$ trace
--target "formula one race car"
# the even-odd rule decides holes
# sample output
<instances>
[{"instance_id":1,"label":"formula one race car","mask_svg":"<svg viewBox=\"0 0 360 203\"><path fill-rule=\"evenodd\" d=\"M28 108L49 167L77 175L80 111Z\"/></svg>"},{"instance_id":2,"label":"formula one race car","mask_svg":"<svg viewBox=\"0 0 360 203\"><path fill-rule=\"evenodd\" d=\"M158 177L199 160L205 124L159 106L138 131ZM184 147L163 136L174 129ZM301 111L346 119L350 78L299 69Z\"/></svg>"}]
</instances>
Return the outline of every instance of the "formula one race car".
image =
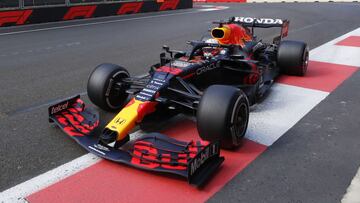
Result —
<instances>
[{"instance_id":1,"label":"formula one race car","mask_svg":"<svg viewBox=\"0 0 360 203\"><path fill-rule=\"evenodd\" d=\"M153 171L175 174L188 178L190 183L200 185L220 166L224 159L220 154L220 147L228 149L239 147L247 129L249 117L249 107L262 99L273 83L275 78L281 74L302 76L306 73L308 62L308 48L306 43L295 41L281 41L288 33L289 21L278 19L239 17L234 17L227 21L213 22L218 25L211 30L211 37L198 41L190 41L191 48L188 52L171 50L166 45L162 48L166 51L160 54L160 63L150 67L149 74L143 77L131 77L126 69L120 66L108 63L102 64L95 68L88 79L87 92L89 97L92 102L103 110L120 112L102 130L98 131L99 118L98 113L90 108L86 108L78 95L50 107L49 112L50 121L55 123L66 133L74 139L87 150L106 159ZM202 141L181 142L158 133L151 133L135 140L129 140L129 132L137 125L157 114L174 114L174 112L195 115L197 122L197 129ZM256 27L262 28L277 27L281 28L281 34L271 43L265 43L257 39L253 32Z\"/></svg>"}]
</instances>

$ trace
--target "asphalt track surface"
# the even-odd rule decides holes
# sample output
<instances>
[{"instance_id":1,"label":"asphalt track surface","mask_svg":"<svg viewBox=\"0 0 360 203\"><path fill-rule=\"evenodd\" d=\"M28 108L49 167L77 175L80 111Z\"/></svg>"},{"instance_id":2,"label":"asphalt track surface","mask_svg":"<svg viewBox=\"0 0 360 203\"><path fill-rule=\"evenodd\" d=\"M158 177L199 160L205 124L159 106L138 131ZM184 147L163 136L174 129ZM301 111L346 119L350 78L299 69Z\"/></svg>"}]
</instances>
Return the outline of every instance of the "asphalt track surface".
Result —
<instances>
[{"instance_id":1,"label":"asphalt track surface","mask_svg":"<svg viewBox=\"0 0 360 203\"><path fill-rule=\"evenodd\" d=\"M231 8L222 11L198 12L194 9L175 11L176 15L165 16L170 12L144 14L71 22L0 29L0 96L0 130L1 134L0 149L0 191L4 190L65 163L86 153L74 142L66 137L57 129L47 125L46 103L68 96L85 92L87 77L96 65L105 62L118 63L128 68L132 75L143 74L149 65L156 63L163 43L178 49L184 48L187 40L198 39L211 25L211 21L228 18L230 16L261 16L287 18L291 20L290 39L307 41L311 49L359 27L360 5L355 3L303 3L305 4L225 4ZM338 202L341 198L360 164L360 138L353 133L359 131L359 85L360 73L357 72L314 109L280 139L214 196L210 201L275 202ZM258 31L266 39L271 39L274 34L271 30ZM332 126L337 126L337 131L329 132ZM346 101L348 105L342 105L341 101ZM331 133L331 139L324 140ZM320 159L327 161L318 163ZM84 23L94 23L89 26ZM327 117L334 117L326 121Z\"/></svg>"}]
</instances>

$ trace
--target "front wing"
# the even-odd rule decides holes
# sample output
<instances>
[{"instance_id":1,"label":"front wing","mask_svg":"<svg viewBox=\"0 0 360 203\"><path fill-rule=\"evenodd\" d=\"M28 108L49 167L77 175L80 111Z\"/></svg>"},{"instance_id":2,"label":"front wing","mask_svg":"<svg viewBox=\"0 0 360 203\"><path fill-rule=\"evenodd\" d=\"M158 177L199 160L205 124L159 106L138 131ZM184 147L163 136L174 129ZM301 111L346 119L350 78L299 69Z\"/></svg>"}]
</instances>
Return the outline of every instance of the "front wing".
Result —
<instances>
[{"instance_id":1,"label":"front wing","mask_svg":"<svg viewBox=\"0 0 360 203\"><path fill-rule=\"evenodd\" d=\"M204 141L195 141L185 142L174 139L159 133L149 133L135 140L131 140L119 148L115 148L99 144L99 116L97 112L90 108L86 108L79 95L66 100L49 107L49 121L55 123L68 135L84 148L88 151L100 157L116 162L132 166L141 169L152 171L177 175L188 179L189 183L198 186L203 185L207 180L216 170L224 160L220 155L220 148L219 143L211 143Z\"/></svg>"}]
</instances>

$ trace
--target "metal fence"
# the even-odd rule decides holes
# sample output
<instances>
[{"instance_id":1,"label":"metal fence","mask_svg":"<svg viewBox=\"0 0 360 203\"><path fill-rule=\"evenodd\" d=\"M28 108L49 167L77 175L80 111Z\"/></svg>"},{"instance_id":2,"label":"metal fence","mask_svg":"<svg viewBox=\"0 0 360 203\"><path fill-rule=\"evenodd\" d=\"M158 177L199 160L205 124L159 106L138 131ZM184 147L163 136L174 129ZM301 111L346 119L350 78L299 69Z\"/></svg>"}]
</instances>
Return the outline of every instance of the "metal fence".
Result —
<instances>
[{"instance_id":1,"label":"metal fence","mask_svg":"<svg viewBox=\"0 0 360 203\"><path fill-rule=\"evenodd\" d=\"M24 8L42 7L63 6L67 6L83 4L92 4L107 3L118 2L122 2L131 1L129 0L0 0L0 10L25 9ZM131 0L134 1L144 1L142 0Z\"/></svg>"},{"instance_id":2,"label":"metal fence","mask_svg":"<svg viewBox=\"0 0 360 203\"><path fill-rule=\"evenodd\" d=\"M20 1L12 0L0 0L0 9L3 8L17 8L21 5L20 4L19 5Z\"/></svg>"}]
</instances>

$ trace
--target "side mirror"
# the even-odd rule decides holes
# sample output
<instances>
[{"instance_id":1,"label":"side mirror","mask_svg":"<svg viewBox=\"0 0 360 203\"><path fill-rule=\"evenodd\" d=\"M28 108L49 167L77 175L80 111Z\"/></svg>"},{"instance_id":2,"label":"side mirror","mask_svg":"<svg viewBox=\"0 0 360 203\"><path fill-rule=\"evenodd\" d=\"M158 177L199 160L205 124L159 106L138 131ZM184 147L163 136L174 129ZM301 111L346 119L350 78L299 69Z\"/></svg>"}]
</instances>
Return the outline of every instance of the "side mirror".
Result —
<instances>
[{"instance_id":1,"label":"side mirror","mask_svg":"<svg viewBox=\"0 0 360 203\"><path fill-rule=\"evenodd\" d=\"M167 52L169 52L170 49L169 46L165 45L163 45L162 49L163 47L163 51L164 50Z\"/></svg>"},{"instance_id":2,"label":"side mirror","mask_svg":"<svg viewBox=\"0 0 360 203\"><path fill-rule=\"evenodd\" d=\"M160 54L160 65L162 66L166 64L166 52L165 54L164 52Z\"/></svg>"}]
</instances>

